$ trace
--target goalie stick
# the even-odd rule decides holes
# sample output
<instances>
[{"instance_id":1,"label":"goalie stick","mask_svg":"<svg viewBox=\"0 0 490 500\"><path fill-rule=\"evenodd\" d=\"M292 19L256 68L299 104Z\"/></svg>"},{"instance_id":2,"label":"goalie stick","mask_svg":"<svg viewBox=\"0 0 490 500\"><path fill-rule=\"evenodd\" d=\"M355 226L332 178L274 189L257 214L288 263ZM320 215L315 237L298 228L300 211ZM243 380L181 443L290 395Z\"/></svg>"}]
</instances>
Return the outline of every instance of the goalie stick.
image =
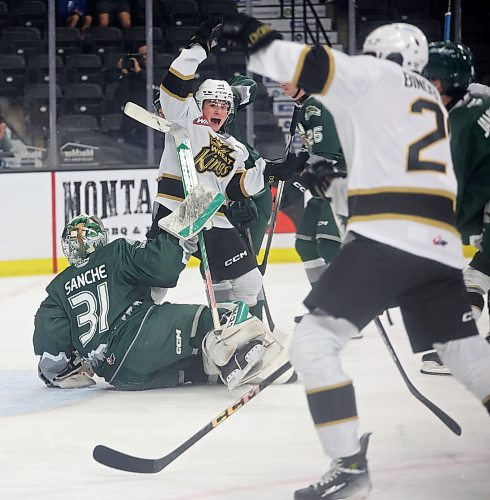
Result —
<instances>
[{"instance_id":1,"label":"goalie stick","mask_svg":"<svg viewBox=\"0 0 490 500\"><path fill-rule=\"evenodd\" d=\"M93 451L93 458L98 462L106 466L123 471L139 473L156 473L161 471L220 424L251 400L282 375L291 368L291 364L287 362L263 380L261 383L254 387L234 403L221 412L202 428L183 443L168 454L160 458L152 459L143 458L123 453L103 445L97 445Z\"/></svg>"},{"instance_id":2,"label":"goalie stick","mask_svg":"<svg viewBox=\"0 0 490 500\"><path fill-rule=\"evenodd\" d=\"M128 116L145 125L163 133L169 133L174 139L182 174L182 182L186 197L190 190L198 184L197 174L194 163L190 140L186 129L158 115L151 113L137 104L131 102L127 102L124 109L124 113ZM203 233L201 231L198 235L201 257L205 278L210 307L215 331L220 331L222 328L220 324L217 306L205 244ZM222 203L225 199L224 195L218 193Z\"/></svg>"},{"instance_id":3,"label":"goalie stick","mask_svg":"<svg viewBox=\"0 0 490 500\"><path fill-rule=\"evenodd\" d=\"M378 317L375 317L374 322L391 356L396 366L409 390L411 394L429 409L433 413L454 433L459 436L462 432L461 428L458 423L453 420L453 419L437 406L419 392L409 379L404 370L383 325Z\"/></svg>"}]
</instances>

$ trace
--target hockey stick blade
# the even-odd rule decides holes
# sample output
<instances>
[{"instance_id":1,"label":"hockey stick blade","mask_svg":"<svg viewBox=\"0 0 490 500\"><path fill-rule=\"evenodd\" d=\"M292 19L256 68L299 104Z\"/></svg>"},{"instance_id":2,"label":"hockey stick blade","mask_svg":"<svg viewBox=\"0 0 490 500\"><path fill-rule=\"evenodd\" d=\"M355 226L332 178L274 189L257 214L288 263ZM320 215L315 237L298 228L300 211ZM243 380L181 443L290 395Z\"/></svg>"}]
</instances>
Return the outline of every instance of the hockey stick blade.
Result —
<instances>
[{"instance_id":1,"label":"hockey stick blade","mask_svg":"<svg viewBox=\"0 0 490 500\"><path fill-rule=\"evenodd\" d=\"M385 329L379 318L375 317L374 322L391 356L397 368L409 390L410 393L430 410L435 415L454 433L459 436L462 432L460 425L455 421L441 409L420 393L407 376L401 364Z\"/></svg>"},{"instance_id":2,"label":"hockey stick blade","mask_svg":"<svg viewBox=\"0 0 490 500\"><path fill-rule=\"evenodd\" d=\"M291 368L291 364L287 362L267 377L259 384L246 393L238 400L219 414L202 428L174 450L168 454L160 458L152 459L141 458L123 453L103 445L97 445L93 451L93 458L103 465L116 469L129 472L150 474L159 472L166 467L215 428L266 388L287 371Z\"/></svg>"},{"instance_id":3,"label":"hockey stick blade","mask_svg":"<svg viewBox=\"0 0 490 500\"><path fill-rule=\"evenodd\" d=\"M160 132L165 133L171 132L172 123L160 116L153 113L151 113L142 107L132 102L126 102L124 109L124 113L128 116L143 124Z\"/></svg>"}]
</instances>

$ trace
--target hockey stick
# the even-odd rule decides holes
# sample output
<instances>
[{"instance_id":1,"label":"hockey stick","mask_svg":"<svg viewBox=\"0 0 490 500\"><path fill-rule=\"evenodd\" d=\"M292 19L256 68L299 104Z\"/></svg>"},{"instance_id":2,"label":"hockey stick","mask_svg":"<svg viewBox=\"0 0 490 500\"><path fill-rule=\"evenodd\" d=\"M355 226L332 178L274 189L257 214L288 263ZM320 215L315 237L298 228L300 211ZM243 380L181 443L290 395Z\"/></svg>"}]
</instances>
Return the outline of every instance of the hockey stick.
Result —
<instances>
[{"instance_id":1,"label":"hockey stick","mask_svg":"<svg viewBox=\"0 0 490 500\"><path fill-rule=\"evenodd\" d=\"M449 0L448 3L448 8L446 14L445 12L444 21L444 41L450 41L451 37L450 38L451 17L451 0Z\"/></svg>"},{"instance_id":2,"label":"hockey stick","mask_svg":"<svg viewBox=\"0 0 490 500\"><path fill-rule=\"evenodd\" d=\"M409 379L405 372L383 325L378 317L375 317L374 322L391 356L396 366L409 390L411 394L423 404L431 411L454 433L459 436L462 432L461 428L457 422L456 422L448 415L418 391Z\"/></svg>"},{"instance_id":3,"label":"hockey stick","mask_svg":"<svg viewBox=\"0 0 490 500\"><path fill-rule=\"evenodd\" d=\"M263 258L261 263L258 267L262 275L265 274L272 241L276 225L284 190L285 181L279 179L275 199L274 210L273 210L268 228L268 234ZM290 125L288 142L285 149L284 159L287 159L291 148L295 133L300 107L295 105Z\"/></svg>"},{"instance_id":4,"label":"hockey stick","mask_svg":"<svg viewBox=\"0 0 490 500\"><path fill-rule=\"evenodd\" d=\"M152 459L141 458L123 453L103 445L97 445L93 451L93 458L98 462L106 466L128 472L143 473L155 473L159 472L166 467L215 428L261 392L283 374L291 368L291 364L287 362L266 378L259 384L246 393L241 398L221 412L201 429L170 453L160 458Z\"/></svg>"},{"instance_id":5,"label":"hockey stick","mask_svg":"<svg viewBox=\"0 0 490 500\"><path fill-rule=\"evenodd\" d=\"M131 102L127 102L124 109L124 113L134 119L158 131L172 135L176 144L177 152L182 174L182 181L185 197L190 190L198 184L197 173L195 168L191 145L187 130L169 121L158 115L149 112L136 104ZM204 236L201 230L198 235L199 245L205 278L212 318L215 331L220 331L222 328L220 324L217 306L207 254L205 244Z\"/></svg>"},{"instance_id":6,"label":"hockey stick","mask_svg":"<svg viewBox=\"0 0 490 500\"><path fill-rule=\"evenodd\" d=\"M264 308L269 326L272 333L275 328L275 324L272 317L269 307L268 302L265 291L264 285L262 284L261 290L264 300ZM246 228L245 232L248 243L248 246L251 253L254 254L252 238L250 228Z\"/></svg>"}]
</instances>

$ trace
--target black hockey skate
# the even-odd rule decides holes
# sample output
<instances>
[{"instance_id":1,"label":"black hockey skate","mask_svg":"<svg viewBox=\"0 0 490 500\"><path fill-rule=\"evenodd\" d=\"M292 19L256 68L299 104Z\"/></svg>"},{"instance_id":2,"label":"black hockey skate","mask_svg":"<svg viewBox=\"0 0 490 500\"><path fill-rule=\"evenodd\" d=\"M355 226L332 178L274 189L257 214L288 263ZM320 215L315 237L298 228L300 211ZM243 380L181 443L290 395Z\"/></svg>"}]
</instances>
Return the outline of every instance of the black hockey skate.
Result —
<instances>
[{"instance_id":1,"label":"black hockey skate","mask_svg":"<svg viewBox=\"0 0 490 500\"><path fill-rule=\"evenodd\" d=\"M427 353L422 356L422 365L420 371L421 373L429 375L451 375L449 369L444 365L436 351L432 351Z\"/></svg>"},{"instance_id":2,"label":"black hockey skate","mask_svg":"<svg viewBox=\"0 0 490 500\"><path fill-rule=\"evenodd\" d=\"M221 377L230 390L234 389L257 364L260 363L265 352L266 348L260 340L252 340L244 346L236 351L233 356L227 364L220 368Z\"/></svg>"},{"instance_id":3,"label":"black hockey skate","mask_svg":"<svg viewBox=\"0 0 490 500\"><path fill-rule=\"evenodd\" d=\"M367 465L366 453L371 433L367 433L360 437L360 443L361 449L359 453L348 457L340 458L332 462L331 468L323 477L321 481L303 489L297 490L294 495L295 500L311 500L318 499L341 500L345 499L354 500L361 500L366 499L371 489L371 485Z\"/></svg>"}]
</instances>

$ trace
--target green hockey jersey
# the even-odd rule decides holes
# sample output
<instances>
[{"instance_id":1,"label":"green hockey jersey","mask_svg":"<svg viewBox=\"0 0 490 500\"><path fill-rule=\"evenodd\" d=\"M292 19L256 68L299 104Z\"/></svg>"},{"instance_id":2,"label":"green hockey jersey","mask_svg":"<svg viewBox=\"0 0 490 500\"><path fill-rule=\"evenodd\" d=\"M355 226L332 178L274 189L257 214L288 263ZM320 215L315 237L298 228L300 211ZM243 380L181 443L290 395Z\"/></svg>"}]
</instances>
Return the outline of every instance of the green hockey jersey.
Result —
<instances>
[{"instance_id":1,"label":"green hockey jersey","mask_svg":"<svg viewBox=\"0 0 490 500\"><path fill-rule=\"evenodd\" d=\"M78 264L70 266L52 280L46 289L48 296L42 303L36 314L33 341L35 354L41 356L40 370L51 380L65 369L74 350L90 363L96 374L109 380L121 359L130 346L154 304L150 294L150 287L174 287L180 273L185 267L184 254L177 239L166 233L161 233L154 240L140 242L118 239L100 248ZM106 352L117 353L112 360Z\"/></svg>"},{"instance_id":2,"label":"green hockey jersey","mask_svg":"<svg viewBox=\"0 0 490 500\"><path fill-rule=\"evenodd\" d=\"M468 94L450 110L449 117L451 132L451 152L456 175L458 181L457 204L457 226L467 244L470 235L481 234L484 227L484 217L485 207L490 199L490 98L473 96Z\"/></svg>"}]
</instances>

